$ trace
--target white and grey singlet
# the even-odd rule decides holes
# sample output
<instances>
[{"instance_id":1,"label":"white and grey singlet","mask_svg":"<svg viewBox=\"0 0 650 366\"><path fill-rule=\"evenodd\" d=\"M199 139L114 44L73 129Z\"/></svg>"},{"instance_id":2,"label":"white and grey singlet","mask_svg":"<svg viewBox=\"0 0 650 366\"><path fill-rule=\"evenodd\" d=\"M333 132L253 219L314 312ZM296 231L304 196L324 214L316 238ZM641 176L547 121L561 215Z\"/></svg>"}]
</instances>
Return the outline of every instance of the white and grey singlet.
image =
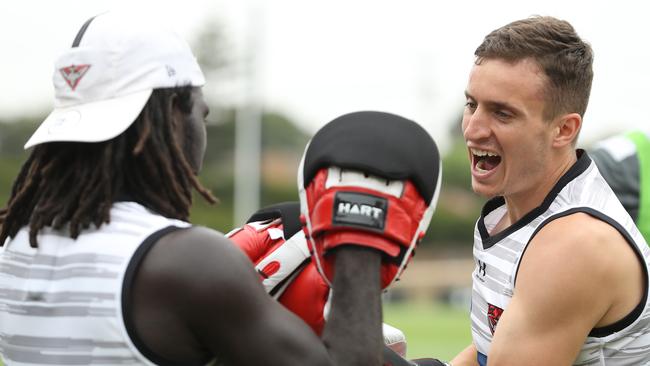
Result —
<instances>
[{"instance_id":1,"label":"white and grey singlet","mask_svg":"<svg viewBox=\"0 0 650 366\"><path fill-rule=\"evenodd\" d=\"M471 320L473 341L479 353L479 362L482 366L486 364L492 338L502 312L506 310L515 290L515 282L519 264L529 242L542 227L554 219L577 212L584 212L613 226L625 237L638 256L646 276L646 292L640 304L625 319L606 327L592 329L573 365L606 366L638 366L650 364L650 303L648 299L648 269L650 265L650 250L631 217L627 213L586 153L580 150L575 164L557 183L540 206L503 231L491 236L489 234L506 212L505 203L501 196L487 202L476 225L473 250L476 267L473 273L473 284L471 306Z\"/></svg>"},{"instance_id":2,"label":"white and grey singlet","mask_svg":"<svg viewBox=\"0 0 650 366\"><path fill-rule=\"evenodd\" d=\"M169 231L190 226L187 222L169 219L156 214L133 202L117 202L110 211L111 222L96 229L85 229L75 241L65 233L46 228L40 231L38 237L38 248L31 248L28 241L28 229L23 227L13 239L8 239L0 250L0 356L6 365L154 365L134 344L127 328L123 314L123 285L131 274L129 265L148 243L152 243Z\"/></svg>"}]
</instances>

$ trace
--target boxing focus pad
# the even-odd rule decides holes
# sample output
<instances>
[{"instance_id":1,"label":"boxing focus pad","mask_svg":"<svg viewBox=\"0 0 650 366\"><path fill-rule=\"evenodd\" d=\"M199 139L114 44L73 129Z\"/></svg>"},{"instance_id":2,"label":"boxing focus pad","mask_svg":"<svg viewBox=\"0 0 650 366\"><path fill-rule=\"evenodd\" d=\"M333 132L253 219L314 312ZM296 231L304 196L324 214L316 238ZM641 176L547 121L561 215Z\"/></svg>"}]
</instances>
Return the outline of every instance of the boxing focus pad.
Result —
<instances>
[{"instance_id":1,"label":"boxing focus pad","mask_svg":"<svg viewBox=\"0 0 650 366\"><path fill-rule=\"evenodd\" d=\"M226 234L253 262L268 293L278 300L282 305L305 321L318 335L322 334L329 307L330 289L316 269L315 264L311 262L306 241L299 222L299 202L285 202L261 209L250 217L245 225ZM405 357L407 344L403 331L384 323L382 328L385 345L401 357Z\"/></svg>"},{"instance_id":2,"label":"boxing focus pad","mask_svg":"<svg viewBox=\"0 0 650 366\"><path fill-rule=\"evenodd\" d=\"M347 114L333 120L320 129L307 145L298 170L298 185L300 201L301 219L313 260L327 284L331 286L335 256L330 254L335 248L345 245L354 245L367 247L383 252L381 286L385 288L398 278L410 259L417 244L425 234L436 206L440 185L440 158L436 144L428 133L415 122L393 114L369 111Z\"/></svg>"}]
</instances>

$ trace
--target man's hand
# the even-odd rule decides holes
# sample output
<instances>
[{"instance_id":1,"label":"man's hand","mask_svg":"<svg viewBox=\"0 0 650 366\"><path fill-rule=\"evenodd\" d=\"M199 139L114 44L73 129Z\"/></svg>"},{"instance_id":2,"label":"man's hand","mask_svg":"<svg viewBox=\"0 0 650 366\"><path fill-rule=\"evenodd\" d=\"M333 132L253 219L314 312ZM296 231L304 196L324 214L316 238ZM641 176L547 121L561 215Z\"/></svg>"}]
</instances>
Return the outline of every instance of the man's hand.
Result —
<instances>
[{"instance_id":1,"label":"man's hand","mask_svg":"<svg viewBox=\"0 0 650 366\"><path fill-rule=\"evenodd\" d=\"M251 216L243 227L232 230L227 236L244 251L255 265L266 290L287 308L300 317L320 336L325 322L325 308L328 304L330 289L318 273L310 259L306 241L299 223L299 202L285 202L263 208ZM385 345L404 358L406 354L406 337L402 331L387 324L383 324L382 330ZM309 263L302 263L305 259Z\"/></svg>"}]
</instances>

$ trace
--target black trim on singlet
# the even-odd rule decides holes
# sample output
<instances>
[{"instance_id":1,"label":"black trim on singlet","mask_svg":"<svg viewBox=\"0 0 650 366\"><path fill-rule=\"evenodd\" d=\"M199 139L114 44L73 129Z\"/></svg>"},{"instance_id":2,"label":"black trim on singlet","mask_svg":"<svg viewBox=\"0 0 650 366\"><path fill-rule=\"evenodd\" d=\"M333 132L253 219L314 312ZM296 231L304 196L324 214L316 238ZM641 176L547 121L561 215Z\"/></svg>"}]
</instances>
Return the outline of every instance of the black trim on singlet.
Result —
<instances>
[{"instance_id":1,"label":"black trim on singlet","mask_svg":"<svg viewBox=\"0 0 650 366\"><path fill-rule=\"evenodd\" d=\"M630 325L641 315L647 301L648 295L648 269L643 256L630 234L624 229L622 225L610 217L590 207L575 207L549 217L536 228L525 247L519 259L513 282L513 288L515 284L521 262L530 242L540 230L553 220L576 213L585 213L610 225L616 229L625 239L634 251L642 266L644 274L644 293L640 302L631 312L621 319L612 324L602 327L592 329L587 336L601 338L620 331Z\"/></svg>"},{"instance_id":2,"label":"black trim on singlet","mask_svg":"<svg viewBox=\"0 0 650 366\"><path fill-rule=\"evenodd\" d=\"M283 232L285 240L287 240L302 229L302 225L300 221L300 203L296 201L289 202L284 202L265 207L259 210L250 217L247 221L247 223L258 221L270 220L274 219L281 218L283 227Z\"/></svg>"},{"instance_id":3,"label":"black trim on singlet","mask_svg":"<svg viewBox=\"0 0 650 366\"><path fill-rule=\"evenodd\" d=\"M586 152L579 148L576 153L578 157L576 162L558 181L548 194L540 205L529 212L516 222L502 231L492 236L488 233L484 220L491 212L505 204L505 199L501 196L496 197L488 201L484 206L481 212L481 215L477 223L477 227L481 236L483 249L488 249L498 242L502 240L518 230L526 226L536 218L546 211L562 189L570 182L580 175L589 167L591 160Z\"/></svg>"},{"instance_id":4,"label":"black trim on singlet","mask_svg":"<svg viewBox=\"0 0 650 366\"><path fill-rule=\"evenodd\" d=\"M78 32L75 38L71 47L74 48L78 47L80 43L82 38L91 22L97 17L93 16L84 23Z\"/></svg>"},{"instance_id":5,"label":"black trim on singlet","mask_svg":"<svg viewBox=\"0 0 650 366\"><path fill-rule=\"evenodd\" d=\"M162 237L170 233L185 228L174 226L168 226L155 232L146 238L134 253L129 263L125 273L121 297L122 297L122 312L126 330L130 339L138 350L149 360L157 365L168 366L191 366L192 363L172 361L158 354L147 346L137 333L136 330L132 307L133 301L133 283L138 270L144 258L149 251L158 241ZM196 364L196 366L202 366L207 364L209 360Z\"/></svg>"}]
</instances>

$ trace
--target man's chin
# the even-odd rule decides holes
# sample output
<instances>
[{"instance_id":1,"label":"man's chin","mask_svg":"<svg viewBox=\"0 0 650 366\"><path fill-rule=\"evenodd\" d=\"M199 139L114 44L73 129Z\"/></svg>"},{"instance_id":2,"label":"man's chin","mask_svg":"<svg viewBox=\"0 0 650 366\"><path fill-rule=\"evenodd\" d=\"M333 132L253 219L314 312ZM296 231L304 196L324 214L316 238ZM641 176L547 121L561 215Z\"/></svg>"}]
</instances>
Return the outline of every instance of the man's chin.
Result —
<instances>
[{"instance_id":1,"label":"man's chin","mask_svg":"<svg viewBox=\"0 0 650 366\"><path fill-rule=\"evenodd\" d=\"M485 198L491 198L499 195L499 193L492 187L488 186L484 184L481 184L473 180L472 183L472 190L478 195Z\"/></svg>"}]
</instances>

